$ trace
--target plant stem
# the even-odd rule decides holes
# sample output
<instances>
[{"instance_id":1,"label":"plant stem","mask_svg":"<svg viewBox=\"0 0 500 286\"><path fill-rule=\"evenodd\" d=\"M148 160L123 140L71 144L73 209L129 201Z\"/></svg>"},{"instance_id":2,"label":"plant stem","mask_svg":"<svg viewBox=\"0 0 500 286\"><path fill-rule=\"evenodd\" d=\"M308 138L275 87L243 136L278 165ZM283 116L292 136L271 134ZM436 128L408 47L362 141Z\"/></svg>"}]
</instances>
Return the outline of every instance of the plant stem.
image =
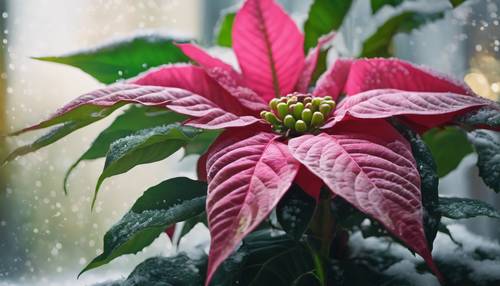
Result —
<instances>
[{"instance_id":1,"label":"plant stem","mask_svg":"<svg viewBox=\"0 0 500 286\"><path fill-rule=\"evenodd\" d=\"M330 205L331 203L331 196L329 191L322 191L318 202L311 226L313 247L310 247L311 253L313 257L317 275L320 280L322 286L326 284L326 275L325 266L329 259L331 246L335 233L335 222L332 214Z\"/></svg>"}]
</instances>

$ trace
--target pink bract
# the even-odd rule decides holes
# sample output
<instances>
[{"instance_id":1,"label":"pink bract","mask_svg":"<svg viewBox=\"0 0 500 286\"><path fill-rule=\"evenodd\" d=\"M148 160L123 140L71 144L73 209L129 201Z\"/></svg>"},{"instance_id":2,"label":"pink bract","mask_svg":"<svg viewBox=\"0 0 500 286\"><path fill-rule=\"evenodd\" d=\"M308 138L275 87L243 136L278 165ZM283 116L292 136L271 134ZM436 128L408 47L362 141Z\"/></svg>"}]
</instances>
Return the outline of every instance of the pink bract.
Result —
<instances>
[{"instance_id":1,"label":"pink bract","mask_svg":"<svg viewBox=\"0 0 500 286\"><path fill-rule=\"evenodd\" d=\"M208 199L206 208L211 236L207 285L219 266L234 250L244 237L258 226L269 214L293 183L297 183L309 194L317 197L320 187L326 188L334 195L341 196L362 212L381 223L391 233L423 258L435 273L439 273L433 262L423 228L420 178L409 144L385 119L397 118L422 130L452 124L457 116L495 103L477 96L463 84L432 71L397 59L338 59L323 75L312 92L314 96L330 96L335 99L346 93L332 117L322 128L320 134L306 134L291 139L276 133L259 117L258 112L267 109L268 100L297 91L304 93L311 89L310 81L322 43L305 59L303 48L303 36L291 18L273 0L247 0L237 14L233 29L233 47L242 73L220 60L211 56L193 44L178 45L196 65L165 66L150 71L124 84L115 84L82 96L62 108L48 120L24 130L37 129L60 123L64 115L86 107L110 108L121 104L132 103L163 107L191 117L185 124L205 129L226 129L199 162L198 171L200 179L208 182Z\"/></svg>"}]
</instances>

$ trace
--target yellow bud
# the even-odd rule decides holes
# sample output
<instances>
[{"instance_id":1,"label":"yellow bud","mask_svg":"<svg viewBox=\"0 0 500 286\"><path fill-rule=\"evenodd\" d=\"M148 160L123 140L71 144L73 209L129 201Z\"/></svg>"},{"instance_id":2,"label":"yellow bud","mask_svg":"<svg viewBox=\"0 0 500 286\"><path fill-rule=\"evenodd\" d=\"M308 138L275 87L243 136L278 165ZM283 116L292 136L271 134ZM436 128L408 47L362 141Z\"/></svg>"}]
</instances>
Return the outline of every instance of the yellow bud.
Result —
<instances>
[{"instance_id":1,"label":"yellow bud","mask_svg":"<svg viewBox=\"0 0 500 286\"><path fill-rule=\"evenodd\" d=\"M299 102L297 103L296 103L294 108L293 111L293 115L295 118L296 119L301 119L301 115L303 110L304 110L304 104L300 102Z\"/></svg>"},{"instance_id":2,"label":"yellow bud","mask_svg":"<svg viewBox=\"0 0 500 286\"><path fill-rule=\"evenodd\" d=\"M325 101L322 103L330 105L332 108L333 109L334 109L336 105L335 101L331 100L326 100L328 101Z\"/></svg>"},{"instance_id":3,"label":"yellow bud","mask_svg":"<svg viewBox=\"0 0 500 286\"><path fill-rule=\"evenodd\" d=\"M266 121L273 125L280 125L280 121L277 118L274 113L270 112L267 112L265 115Z\"/></svg>"},{"instance_id":4,"label":"yellow bud","mask_svg":"<svg viewBox=\"0 0 500 286\"><path fill-rule=\"evenodd\" d=\"M314 110L318 110L319 107L323 100L321 98L317 97L316 97L312 99L312 103L311 101Z\"/></svg>"},{"instance_id":5,"label":"yellow bud","mask_svg":"<svg viewBox=\"0 0 500 286\"><path fill-rule=\"evenodd\" d=\"M328 104L323 103L323 104L320 105L319 110L324 116L325 118L329 116L330 112L332 111L332 107Z\"/></svg>"},{"instance_id":6,"label":"yellow bud","mask_svg":"<svg viewBox=\"0 0 500 286\"><path fill-rule=\"evenodd\" d=\"M261 118L265 120L266 120L266 117L267 111L263 110L265 111L261 111L260 114Z\"/></svg>"},{"instance_id":7,"label":"yellow bud","mask_svg":"<svg viewBox=\"0 0 500 286\"><path fill-rule=\"evenodd\" d=\"M324 116L320 111L319 113L318 111L313 113L311 121L311 126L317 127L321 126L324 122Z\"/></svg>"},{"instance_id":8,"label":"yellow bud","mask_svg":"<svg viewBox=\"0 0 500 286\"><path fill-rule=\"evenodd\" d=\"M277 110L278 116L281 120L282 119L288 114L288 105L285 103L279 103L277 106Z\"/></svg>"},{"instance_id":9,"label":"yellow bud","mask_svg":"<svg viewBox=\"0 0 500 286\"><path fill-rule=\"evenodd\" d=\"M293 129L295 125L296 121L292 115L288 114L289 115L286 115L283 121L285 126L291 129Z\"/></svg>"},{"instance_id":10,"label":"yellow bud","mask_svg":"<svg viewBox=\"0 0 500 286\"><path fill-rule=\"evenodd\" d=\"M276 111L277 106L279 102L279 99L275 98L273 99L269 102L269 106L271 109L272 110Z\"/></svg>"},{"instance_id":11,"label":"yellow bud","mask_svg":"<svg viewBox=\"0 0 500 286\"><path fill-rule=\"evenodd\" d=\"M302 120L297 120L295 124L295 130L298 132L303 132L307 131L308 128L306 123Z\"/></svg>"},{"instance_id":12,"label":"yellow bud","mask_svg":"<svg viewBox=\"0 0 500 286\"><path fill-rule=\"evenodd\" d=\"M326 96L322 98L325 100L330 100L330 101L334 99L330 96Z\"/></svg>"},{"instance_id":13,"label":"yellow bud","mask_svg":"<svg viewBox=\"0 0 500 286\"><path fill-rule=\"evenodd\" d=\"M310 123L312 118L312 114L313 114L311 110L307 108L303 110L301 116L302 120L306 123Z\"/></svg>"}]
</instances>

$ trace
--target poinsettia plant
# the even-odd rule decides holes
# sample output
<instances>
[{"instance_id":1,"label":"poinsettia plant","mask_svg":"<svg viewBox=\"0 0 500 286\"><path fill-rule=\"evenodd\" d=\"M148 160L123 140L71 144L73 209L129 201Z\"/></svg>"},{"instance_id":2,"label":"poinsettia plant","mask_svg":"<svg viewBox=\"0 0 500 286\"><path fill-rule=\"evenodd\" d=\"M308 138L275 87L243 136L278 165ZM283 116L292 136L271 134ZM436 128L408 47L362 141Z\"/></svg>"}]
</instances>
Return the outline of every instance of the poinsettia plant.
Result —
<instances>
[{"instance_id":1,"label":"poinsettia plant","mask_svg":"<svg viewBox=\"0 0 500 286\"><path fill-rule=\"evenodd\" d=\"M220 42L231 46L238 60L237 68L209 54L193 43L160 38L138 38L127 43L127 48L116 44L98 52L40 59L74 65L90 73L103 82L112 83L115 76L94 68L105 54L135 52L142 45L150 48L146 53L163 53L157 62L149 62L146 66L173 63L141 72L136 62L124 71L129 78L81 96L64 106L48 119L13 134L55 126L50 132L33 143L15 150L7 160L43 147L78 129L105 117L124 105L133 104L105 130L71 168L83 160L107 157L96 187L93 204L101 185L106 178L126 172L137 165L162 160L183 147L187 154L200 154L196 169L198 181L180 177L167 180L147 190L131 209L104 237L104 251L81 272L106 264L120 255L139 252L165 231L172 238L174 230L182 237L197 223L206 223L211 235L209 255L195 258L184 255L144 262L130 277L148 270L150 279L161 279L169 285L232 285L236 284L329 285L358 281L347 269L365 269L349 250L349 235L360 230L367 236L386 236L422 257L428 269L443 283L451 280L433 260L431 252L436 232L447 228L440 221L442 217L460 218L484 215L500 217L496 211L484 203L468 199L439 197L437 192L438 174L431 150L421 138L450 129L468 135L478 154L478 166L485 183L496 191L500 191L499 162L494 158L500 148L495 135L484 130L500 131L500 108L498 104L478 96L464 84L431 70L395 58L339 58L325 70L325 52L332 47L332 40L350 6L350 1L314 1L305 25L305 37L293 20L272 0L246 0L238 11L222 22ZM315 20L318 14L333 8L338 18L322 23ZM312 42L317 44L306 53Z\"/></svg>"}]
</instances>

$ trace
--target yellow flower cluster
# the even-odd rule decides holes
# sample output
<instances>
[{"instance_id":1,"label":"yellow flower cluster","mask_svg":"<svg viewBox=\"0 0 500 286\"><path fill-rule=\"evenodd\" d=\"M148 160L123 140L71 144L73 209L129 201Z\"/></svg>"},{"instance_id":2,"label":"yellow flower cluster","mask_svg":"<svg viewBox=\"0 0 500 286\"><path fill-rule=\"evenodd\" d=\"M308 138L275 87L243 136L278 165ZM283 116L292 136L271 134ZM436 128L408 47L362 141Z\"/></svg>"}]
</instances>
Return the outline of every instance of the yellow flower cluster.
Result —
<instances>
[{"instance_id":1,"label":"yellow flower cluster","mask_svg":"<svg viewBox=\"0 0 500 286\"><path fill-rule=\"evenodd\" d=\"M299 134L311 132L317 129L324 124L331 114L336 104L330 96L320 97L314 97L310 95L294 93L283 97L272 99L269 103L270 111L262 111L260 115L266 121L273 126L273 129L281 133L294 133Z\"/></svg>"}]
</instances>

